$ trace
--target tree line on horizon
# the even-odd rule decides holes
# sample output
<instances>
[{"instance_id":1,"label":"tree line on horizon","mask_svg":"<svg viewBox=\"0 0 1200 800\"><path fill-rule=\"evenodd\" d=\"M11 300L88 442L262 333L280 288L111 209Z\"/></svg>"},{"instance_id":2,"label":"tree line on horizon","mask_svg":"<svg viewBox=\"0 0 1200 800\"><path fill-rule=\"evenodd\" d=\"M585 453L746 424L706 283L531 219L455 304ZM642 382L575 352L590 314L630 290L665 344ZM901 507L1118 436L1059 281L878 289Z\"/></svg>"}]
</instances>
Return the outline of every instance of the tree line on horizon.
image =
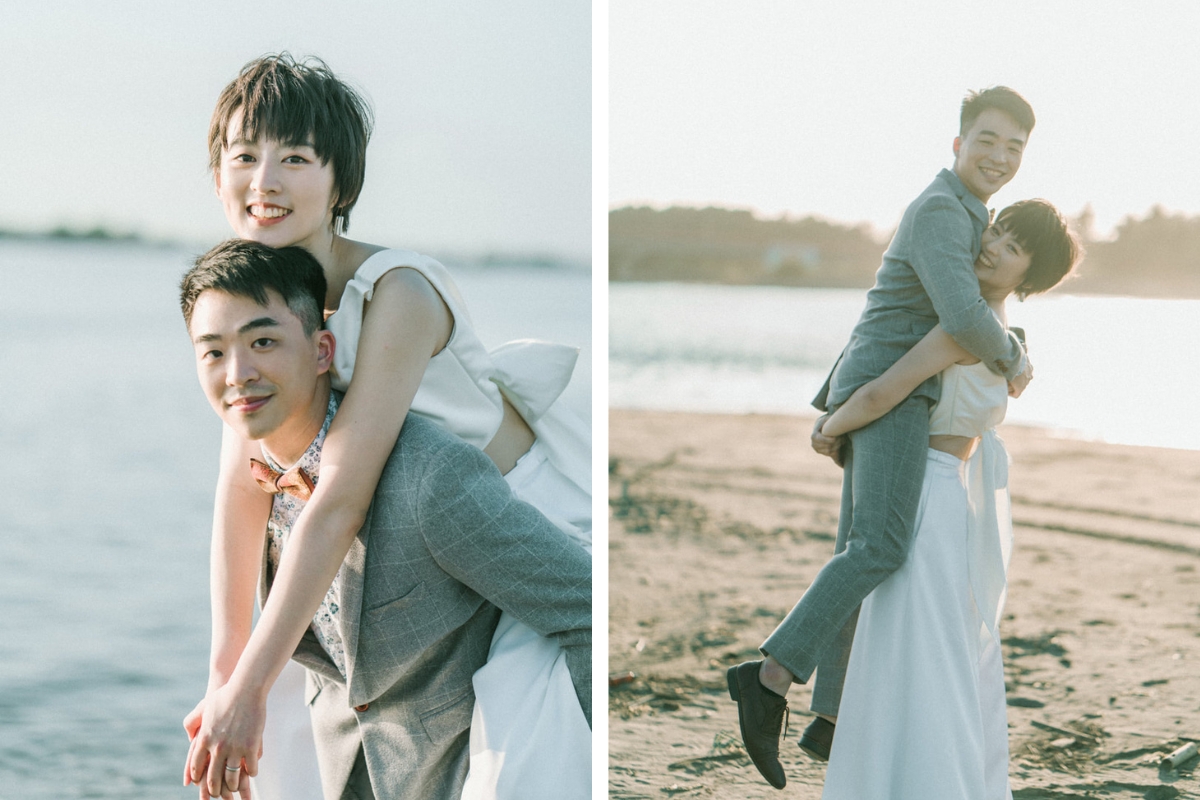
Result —
<instances>
[{"instance_id":1,"label":"tree line on horizon","mask_svg":"<svg viewBox=\"0 0 1200 800\"><path fill-rule=\"evenodd\" d=\"M812 217L768 219L742 209L674 207L659 210L648 207L621 207L609 212L609 278L613 281L665 281L837 288L870 288L892 232L881 238L867 223L845 224ZM1200 297L1200 216L1189 217L1155 206L1143 217L1127 216L1116 228L1111 238L1101 239L1094 234L1094 217L1089 207L1069 221L1087 250L1075 276L1058 291L1152 297Z\"/></svg>"}]
</instances>

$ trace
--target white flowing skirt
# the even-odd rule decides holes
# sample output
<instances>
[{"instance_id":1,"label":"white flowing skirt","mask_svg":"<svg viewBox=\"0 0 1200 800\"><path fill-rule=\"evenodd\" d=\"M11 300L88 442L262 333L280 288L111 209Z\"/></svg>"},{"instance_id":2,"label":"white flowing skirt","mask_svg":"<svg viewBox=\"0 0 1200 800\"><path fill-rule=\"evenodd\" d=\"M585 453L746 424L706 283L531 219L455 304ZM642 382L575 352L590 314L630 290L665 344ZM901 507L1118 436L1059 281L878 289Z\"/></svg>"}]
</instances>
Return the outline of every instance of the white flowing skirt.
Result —
<instances>
[{"instance_id":1,"label":"white flowing skirt","mask_svg":"<svg viewBox=\"0 0 1200 800\"><path fill-rule=\"evenodd\" d=\"M822 798L832 800L1011 800L1007 771L1008 753L1004 679L998 636L986 624L972 593L971 576L981 565L972 565L969 532L972 507L968 493L967 464L950 455L930 448L912 545L907 562L864 599L858 618Z\"/></svg>"},{"instance_id":2,"label":"white flowing skirt","mask_svg":"<svg viewBox=\"0 0 1200 800\"><path fill-rule=\"evenodd\" d=\"M541 636L508 614L503 612L491 644L488 662L472 677L476 699L470 735L470 767L462 798L468 800L570 800L591 798L591 733L576 696L563 651L554 641ZM303 698L305 668L290 660L268 695L267 718L259 775L251 781L254 800L323 800L310 717ZM505 477L516 496L535 507L590 552L590 497L551 464L539 439Z\"/></svg>"}]
</instances>

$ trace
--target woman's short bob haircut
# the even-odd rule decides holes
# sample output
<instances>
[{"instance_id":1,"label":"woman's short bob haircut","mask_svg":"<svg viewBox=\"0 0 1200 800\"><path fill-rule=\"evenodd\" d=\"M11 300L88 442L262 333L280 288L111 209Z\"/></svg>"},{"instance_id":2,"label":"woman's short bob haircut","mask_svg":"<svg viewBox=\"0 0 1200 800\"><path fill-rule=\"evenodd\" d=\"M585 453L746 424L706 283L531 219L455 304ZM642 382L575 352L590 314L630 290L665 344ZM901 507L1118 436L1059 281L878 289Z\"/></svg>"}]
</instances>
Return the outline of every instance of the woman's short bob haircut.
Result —
<instances>
[{"instance_id":1,"label":"woman's short bob haircut","mask_svg":"<svg viewBox=\"0 0 1200 800\"><path fill-rule=\"evenodd\" d=\"M366 149L373 123L371 109L361 95L334 74L322 60L310 57L297 61L287 51L257 58L244 66L237 77L221 93L211 120L208 135L211 170L219 170L222 150L229 145L230 123L238 112L242 112L241 130L233 133L251 141L264 137L290 145L310 144L323 164L332 163L334 175L334 230L340 233L348 228L350 212L357 200L364 182Z\"/></svg>"},{"instance_id":2,"label":"woman's short bob haircut","mask_svg":"<svg viewBox=\"0 0 1200 800\"><path fill-rule=\"evenodd\" d=\"M1012 232L1022 248L1031 254L1031 262L1023 281L1014 291L1021 300L1032 294L1045 292L1057 285L1071 273L1083 256L1083 249L1076 235L1071 231L1061 213L1049 202L1039 199L1031 199L1011 204L998 213L994 224Z\"/></svg>"}]
</instances>

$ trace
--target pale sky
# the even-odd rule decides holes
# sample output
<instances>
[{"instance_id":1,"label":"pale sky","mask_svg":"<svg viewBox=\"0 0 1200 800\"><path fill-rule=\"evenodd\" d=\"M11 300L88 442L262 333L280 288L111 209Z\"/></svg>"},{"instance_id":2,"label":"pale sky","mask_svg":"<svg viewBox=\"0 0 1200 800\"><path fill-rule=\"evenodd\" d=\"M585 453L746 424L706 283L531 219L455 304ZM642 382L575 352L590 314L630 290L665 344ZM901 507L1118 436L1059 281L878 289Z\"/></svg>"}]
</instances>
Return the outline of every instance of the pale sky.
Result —
<instances>
[{"instance_id":1,"label":"pale sky","mask_svg":"<svg viewBox=\"0 0 1200 800\"><path fill-rule=\"evenodd\" d=\"M106 228L204 244L230 235L207 173L206 130L217 96L246 61L285 48L297 55L316 54L368 96L377 114L364 191L352 215L350 236L386 245L470 255L492 250L589 258L591 249L591 10L587 3L534 0L435 3L411 0L323 3L304 0L265 4L222 0L170 4L145 0L11 2L0 3L0 52L5 56L0 92L4 123L0 127L0 228L43 229L59 225Z\"/></svg>"},{"instance_id":2,"label":"pale sky","mask_svg":"<svg viewBox=\"0 0 1200 800\"><path fill-rule=\"evenodd\" d=\"M769 216L816 214L844 222L868 221L882 232L895 226L904 208L943 167L950 167L961 99L967 91L1002 83L1028 98L1038 118L1019 174L988 204L997 207L1027 197L1043 197L1073 216L1090 202L1102 235L1128 214L1143 215L1156 203L1171 211L1200 214L1194 142L1200 130L1200 3L1151 0L1134 4L1097 0L1014 1L998 3L911 0L903 3L810 1L611 0L609 18L610 205L721 205L753 208Z\"/></svg>"}]
</instances>

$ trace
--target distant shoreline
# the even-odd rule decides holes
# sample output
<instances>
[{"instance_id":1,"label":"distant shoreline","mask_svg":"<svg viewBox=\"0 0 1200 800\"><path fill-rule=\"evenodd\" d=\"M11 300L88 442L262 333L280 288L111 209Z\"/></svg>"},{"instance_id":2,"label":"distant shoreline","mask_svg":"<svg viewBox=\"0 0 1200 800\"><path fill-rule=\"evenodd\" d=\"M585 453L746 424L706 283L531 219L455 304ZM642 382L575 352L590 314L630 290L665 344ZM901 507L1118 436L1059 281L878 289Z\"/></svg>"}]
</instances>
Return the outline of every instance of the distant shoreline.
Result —
<instances>
[{"instance_id":1,"label":"distant shoreline","mask_svg":"<svg viewBox=\"0 0 1200 800\"><path fill-rule=\"evenodd\" d=\"M101 227L84 230L64 227L59 227L48 231L23 231L0 229L0 243L7 241L59 243L135 245L156 248L171 248L193 251L199 255L215 243L192 242L169 239L151 239L136 233L117 233ZM531 268L591 274L591 260L535 252L529 253L499 251L479 253L463 253L417 248L419 252L428 253L449 266L479 268Z\"/></svg>"},{"instance_id":2,"label":"distant shoreline","mask_svg":"<svg viewBox=\"0 0 1200 800\"><path fill-rule=\"evenodd\" d=\"M138 234L132 233L117 233L101 227L97 227L85 230L76 229L65 227L57 227L47 231L23 231L4 229L0 229L0 239L66 241L119 242L157 244L160 242L145 239ZM176 242L161 242L165 244L176 244Z\"/></svg>"},{"instance_id":3,"label":"distant shoreline","mask_svg":"<svg viewBox=\"0 0 1200 800\"><path fill-rule=\"evenodd\" d=\"M892 233L879 234L866 223L850 224L815 216L767 218L745 209L674 207L620 207L609 211L609 281L675 281L725 285L763 285L814 288L870 289ZM1190 217L1155 206L1143 217L1127 216L1107 239L1094 233L1092 214L1087 210L1068 221L1081 239L1086 254L1075 275L1056 290L1061 293L1159 298L1200 298L1200 271L1194 267L1200 250L1200 216Z\"/></svg>"}]
</instances>

